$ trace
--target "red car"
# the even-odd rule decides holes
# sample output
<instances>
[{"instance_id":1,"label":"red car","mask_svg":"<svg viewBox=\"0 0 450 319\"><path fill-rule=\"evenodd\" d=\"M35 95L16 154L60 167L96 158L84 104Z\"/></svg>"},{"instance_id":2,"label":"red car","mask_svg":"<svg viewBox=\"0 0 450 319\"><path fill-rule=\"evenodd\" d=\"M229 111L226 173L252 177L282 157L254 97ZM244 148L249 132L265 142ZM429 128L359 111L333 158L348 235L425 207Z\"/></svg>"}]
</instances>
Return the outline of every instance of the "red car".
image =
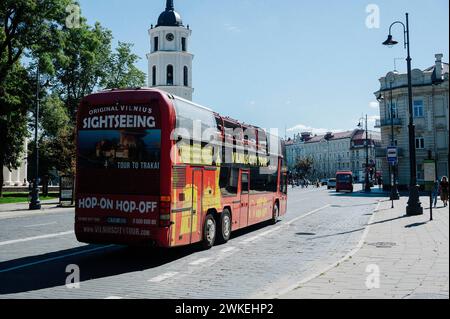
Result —
<instances>
[{"instance_id":1,"label":"red car","mask_svg":"<svg viewBox=\"0 0 450 319\"><path fill-rule=\"evenodd\" d=\"M336 190L337 192L344 191L354 192L353 181L353 173L350 171L345 171L341 172L336 173Z\"/></svg>"}]
</instances>

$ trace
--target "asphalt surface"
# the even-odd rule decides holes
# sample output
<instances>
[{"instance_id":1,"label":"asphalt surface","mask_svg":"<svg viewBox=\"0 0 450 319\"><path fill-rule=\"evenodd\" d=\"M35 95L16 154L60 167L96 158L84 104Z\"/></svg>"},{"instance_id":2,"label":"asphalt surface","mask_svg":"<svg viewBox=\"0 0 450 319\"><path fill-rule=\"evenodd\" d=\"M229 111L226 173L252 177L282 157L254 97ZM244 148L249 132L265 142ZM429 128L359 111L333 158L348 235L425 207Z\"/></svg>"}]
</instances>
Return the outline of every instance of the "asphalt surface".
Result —
<instances>
[{"instance_id":1,"label":"asphalt surface","mask_svg":"<svg viewBox=\"0 0 450 319\"><path fill-rule=\"evenodd\" d=\"M172 249L134 249L113 245L88 245L77 242L73 231L74 209L51 208L35 213L0 211L0 298L36 298L65 299L91 298L100 299L111 298L226 299L272 298L281 290L314 274L340 259L357 246L380 197L361 194L338 194L325 188L315 189L289 188L288 214L276 225L262 224L234 233L231 240L226 244L204 251L197 245L189 247ZM73 285L74 279L79 272L79 285Z\"/></svg>"}]
</instances>

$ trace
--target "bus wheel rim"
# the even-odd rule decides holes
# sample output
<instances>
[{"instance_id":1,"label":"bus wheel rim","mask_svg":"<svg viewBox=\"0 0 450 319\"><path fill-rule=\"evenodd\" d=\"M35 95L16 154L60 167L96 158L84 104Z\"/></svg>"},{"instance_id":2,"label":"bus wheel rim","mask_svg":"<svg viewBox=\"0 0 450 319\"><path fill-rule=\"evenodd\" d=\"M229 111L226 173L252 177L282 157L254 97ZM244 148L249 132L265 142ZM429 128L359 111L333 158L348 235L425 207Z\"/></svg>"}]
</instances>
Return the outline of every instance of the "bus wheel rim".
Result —
<instances>
[{"instance_id":1,"label":"bus wheel rim","mask_svg":"<svg viewBox=\"0 0 450 319\"><path fill-rule=\"evenodd\" d=\"M230 217L228 216L224 216L223 220L223 224L224 228L223 231L225 237L228 237L230 234L230 225L231 225L230 221Z\"/></svg>"},{"instance_id":2,"label":"bus wheel rim","mask_svg":"<svg viewBox=\"0 0 450 319\"><path fill-rule=\"evenodd\" d=\"M215 226L212 220L208 220L207 225L207 238L208 242L212 243L213 240L215 235Z\"/></svg>"}]
</instances>

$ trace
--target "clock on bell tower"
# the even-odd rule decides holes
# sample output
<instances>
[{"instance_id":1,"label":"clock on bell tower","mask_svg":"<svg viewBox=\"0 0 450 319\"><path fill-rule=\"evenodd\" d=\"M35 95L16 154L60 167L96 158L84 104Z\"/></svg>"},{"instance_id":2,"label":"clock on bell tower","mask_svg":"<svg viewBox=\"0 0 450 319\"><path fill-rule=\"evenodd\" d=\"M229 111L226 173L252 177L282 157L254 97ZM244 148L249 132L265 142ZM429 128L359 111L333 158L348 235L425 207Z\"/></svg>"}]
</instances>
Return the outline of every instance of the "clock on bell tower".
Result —
<instances>
[{"instance_id":1,"label":"clock on bell tower","mask_svg":"<svg viewBox=\"0 0 450 319\"><path fill-rule=\"evenodd\" d=\"M149 31L151 50L147 55L148 63L148 72L149 76L148 81L149 87L160 89L188 100L192 100L192 95L194 90L192 86L192 63L194 56L188 51L189 47L189 39L192 32L189 27L184 26L180 15L174 9L174 5L173 0L167 0L165 11L161 13L156 26L152 25Z\"/></svg>"}]
</instances>

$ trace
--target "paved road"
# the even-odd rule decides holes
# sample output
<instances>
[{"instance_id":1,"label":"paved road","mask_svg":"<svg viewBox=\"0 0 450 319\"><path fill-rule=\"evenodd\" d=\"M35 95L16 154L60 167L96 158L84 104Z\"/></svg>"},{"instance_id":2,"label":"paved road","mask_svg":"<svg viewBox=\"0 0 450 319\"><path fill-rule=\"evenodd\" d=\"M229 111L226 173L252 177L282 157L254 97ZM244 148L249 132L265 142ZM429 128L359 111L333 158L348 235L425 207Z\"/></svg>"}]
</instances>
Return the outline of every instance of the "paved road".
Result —
<instances>
[{"instance_id":1,"label":"paved road","mask_svg":"<svg viewBox=\"0 0 450 319\"><path fill-rule=\"evenodd\" d=\"M265 224L235 233L228 243L203 252L198 246L168 250L141 250L112 245L105 246L78 244L73 233L74 209L49 209L37 214L0 214L0 298L211 298L270 298L275 296L280 290L317 272L340 259L357 245L377 204L378 196L368 197L361 194L340 194L324 189L290 189L288 213L281 222L273 226ZM78 265L81 277L80 288L66 288L67 265Z\"/></svg>"}]
</instances>

